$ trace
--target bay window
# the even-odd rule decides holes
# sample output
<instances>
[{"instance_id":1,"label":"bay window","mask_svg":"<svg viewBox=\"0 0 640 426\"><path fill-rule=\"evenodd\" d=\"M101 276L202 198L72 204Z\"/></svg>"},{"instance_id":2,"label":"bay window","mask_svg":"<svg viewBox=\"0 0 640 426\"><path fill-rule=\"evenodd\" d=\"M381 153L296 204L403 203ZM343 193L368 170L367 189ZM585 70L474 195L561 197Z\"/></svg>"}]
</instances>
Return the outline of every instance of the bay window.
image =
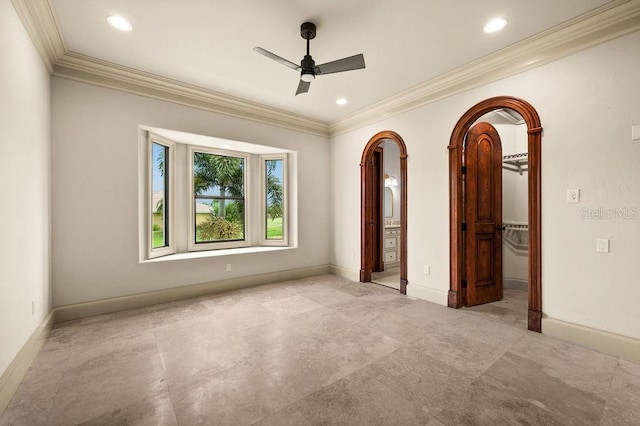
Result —
<instances>
[{"instance_id":1,"label":"bay window","mask_svg":"<svg viewBox=\"0 0 640 426\"><path fill-rule=\"evenodd\" d=\"M174 167L174 149L175 145L172 141L153 135L149 140L149 174L150 186L148 219L149 229L148 235L150 247L149 254L150 258L171 254L175 252L173 215Z\"/></svg>"},{"instance_id":2,"label":"bay window","mask_svg":"<svg viewBox=\"0 0 640 426\"><path fill-rule=\"evenodd\" d=\"M269 156L261 156L262 194L262 208L261 217L262 223L261 232L263 245L287 245L287 225L288 221L286 183L287 159L285 155L273 155Z\"/></svg>"},{"instance_id":3,"label":"bay window","mask_svg":"<svg viewBox=\"0 0 640 426\"><path fill-rule=\"evenodd\" d=\"M211 143L206 143L209 138L185 137L190 143L185 143L147 132L145 140L146 148L145 159L147 166L145 215L147 219L144 234L147 248L143 260L176 253L264 246L289 247L289 153L274 148L236 142L234 149L220 148ZM193 140L204 141L202 145L191 143ZM168 132L170 136L179 132Z\"/></svg>"},{"instance_id":4,"label":"bay window","mask_svg":"<svg viewBox=\"0 0 640 426\"><path fill-rule=\"evenodd\" d=\"M245 190L246 186L248 157L227 152L208 150L198 147L190 147L191 204L190 225L191 232L190 239L190 250L216 249L247 246L251 243L247 237L247 230Z\"/></svg>"}]
</instances>

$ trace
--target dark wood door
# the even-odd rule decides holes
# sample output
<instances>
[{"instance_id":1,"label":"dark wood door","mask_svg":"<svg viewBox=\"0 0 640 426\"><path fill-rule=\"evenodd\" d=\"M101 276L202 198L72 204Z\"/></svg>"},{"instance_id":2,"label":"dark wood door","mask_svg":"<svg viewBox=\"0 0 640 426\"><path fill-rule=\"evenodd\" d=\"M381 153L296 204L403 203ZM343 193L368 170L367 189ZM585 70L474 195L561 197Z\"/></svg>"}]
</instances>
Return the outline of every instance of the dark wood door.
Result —
<instances>
[{"instance_id":1,"label":"dark wood door","mask_svg":"<svg viewBox=\"0 0 640 426\"><path fill-rule=\"evenodd\" d=\"M373 260L372 267L372 272L379 272L384 271L383 252L383 220L383 199L384 180L383 173L383 149L379 146L375 151L372 160L371 172L373 176L371 181L372 199L372 213L371 223Z\"/></svg>"},{"instance_id":2,"label":"dark wood door","mask_svg":"<svg viewBox=\"0 0 640 426\"><path fill-rule=\"evenodd\" d=\"M466 172L464 176L464 202L466 230L464 237L464 253L465 259L463 277L466 282L465 305L470 306L501 300L503 296L502 241L502 154L500 137L494 127L488 123L482 122L473 126L468 132L464 154L464 159Z\"/></svg>"}]
</instances>

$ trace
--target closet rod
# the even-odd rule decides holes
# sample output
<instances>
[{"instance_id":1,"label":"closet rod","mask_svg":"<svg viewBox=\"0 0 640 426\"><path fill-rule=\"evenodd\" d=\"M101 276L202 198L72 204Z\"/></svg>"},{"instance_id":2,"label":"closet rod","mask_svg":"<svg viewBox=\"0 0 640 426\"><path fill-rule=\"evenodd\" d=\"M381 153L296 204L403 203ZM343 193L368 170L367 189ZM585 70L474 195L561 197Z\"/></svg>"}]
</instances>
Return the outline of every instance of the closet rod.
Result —
<instances>
[{"instance_id":1,"label":"closet rod","mask_svg":"<svg viewBox=\"0 0 640 426\"><path fill-rule=\"evenodd\" d=\"M524 171L528 171L528 167L522 167L524 166L528 166L528 153L521 153L519 154L505 155L502 160L504 169L517 172L522 175Z\"/></svg>"},{"instance_id":2,"label":"closet rod","mask_svg":"<svg viewBox=\"0 0 640 426\"><path fill-rule=\"evenodd\" d=\"M503 222L504 229L510 229L522 231L528 231L528 224L524 223L514 222Z\"/></svg>"}]
</instances>

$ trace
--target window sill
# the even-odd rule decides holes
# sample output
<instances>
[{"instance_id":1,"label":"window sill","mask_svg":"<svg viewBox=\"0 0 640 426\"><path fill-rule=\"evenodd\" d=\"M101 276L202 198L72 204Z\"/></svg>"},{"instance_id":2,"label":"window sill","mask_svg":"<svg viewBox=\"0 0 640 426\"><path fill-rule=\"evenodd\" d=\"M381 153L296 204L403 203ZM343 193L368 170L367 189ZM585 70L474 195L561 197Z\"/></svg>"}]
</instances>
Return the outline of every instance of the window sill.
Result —
<instances>
[{"instance_id":1,"label":"window sill","mask_svg":"<svg viewBox=\"0 0 640 426\"><path fill-rule=\"evenodd\" d=\"M282 251L295 249L297 247L275 247L262 246L258 247L250 247L203 251L187 252L173 254L155 258L141 260L140 263L150 263L171 261L197 259L201 258L220 257L236 255Z\"/></svg>"}]
</instances>

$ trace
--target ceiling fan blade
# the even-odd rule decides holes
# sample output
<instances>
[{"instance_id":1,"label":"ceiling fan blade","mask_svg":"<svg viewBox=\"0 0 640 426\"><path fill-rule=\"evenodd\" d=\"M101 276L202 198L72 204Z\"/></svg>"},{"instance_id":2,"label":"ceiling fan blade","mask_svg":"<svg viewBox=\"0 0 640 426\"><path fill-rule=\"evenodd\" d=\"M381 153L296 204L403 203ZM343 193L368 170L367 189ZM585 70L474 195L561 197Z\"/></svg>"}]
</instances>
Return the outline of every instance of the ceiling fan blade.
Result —
<instances>
[{"instance_id":1,"label":"ceiling fan blade","mask_svg":"<svg viewBox=\"0 0 640 426\"><path fill-rule=\"evenodd\" d=\"M307 93L309 89L311 83L309 82L305 82L301 80L300 79L299 84L296 92L296 96L299 94L303 93Z\"/></svg>"},{"instance_id":2,"label":"ceiling fan blade","mask_svg":"<svg viewBox=\"0 0 640 426\"><path fill-rule=\"evenodd\" d=\"M359 54L353 56L322 64L315 67L316 73L319 74L327 74L347 71L366 68L365 67L364 57L363 54Z\"/></svg>"},{"instance_id":3,"label":"ceiling fan blade","mask_svg":"<svg viewBox=\"0 0 640 426\"><path fill-rule=\"evenodd\" d=\"M260 47L254 47L253 50L277 62L295 70L299 70L302 68L297 64L293 63Z\"/></svg>"}]
</instances>

